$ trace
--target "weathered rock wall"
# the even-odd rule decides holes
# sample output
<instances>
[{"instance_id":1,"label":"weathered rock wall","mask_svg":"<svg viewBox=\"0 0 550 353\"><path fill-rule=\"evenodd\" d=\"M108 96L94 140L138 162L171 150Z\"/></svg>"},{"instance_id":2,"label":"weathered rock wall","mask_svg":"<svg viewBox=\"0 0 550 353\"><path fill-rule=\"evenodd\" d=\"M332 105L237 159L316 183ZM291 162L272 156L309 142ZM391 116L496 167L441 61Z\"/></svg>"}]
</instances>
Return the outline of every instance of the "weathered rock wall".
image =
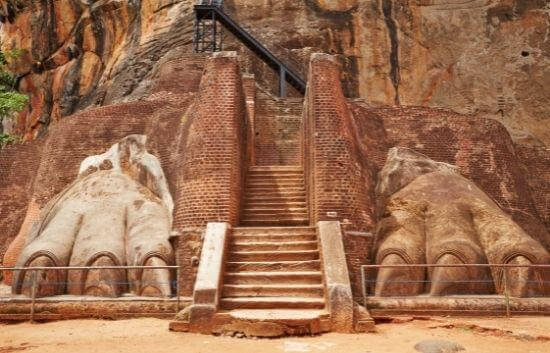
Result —
<instances>
[{"instance_id":1,"label":"weathered rock wall","mask_svg":"<svg viewBox=\"0 0 550 353\"><path fill-rule=\"evenodd\" d=\"M305 68L311 52L323 52L341 55L344 66L344 90L348 96L362 96L372 104L396 104L446 107L461 113L476 113L481 117L500 120L511 132L513 139L532 144L550 144L550 131L548 125L550 100L544 88L550 86L550 7L546 0L285 0L279 1L225 0L227 11L271 48L284 47ZM145 94L160 60L191 50L193 0L132 1L104 0L87 3L75 0L41 2L26 0L18 15L5 22L0 31L4 47L16 46L29 50L17 71L22 75L19 87L32 95L31 109L22 114L19 128L34 137L49 122L94 104L108 104ZM244 71L253 72L266 88L276 84L276 77L256 58L249 56L242 60ZM226 40L226 49L238 49L247 54L229 35Z\"/></svg>"}]
</instances>

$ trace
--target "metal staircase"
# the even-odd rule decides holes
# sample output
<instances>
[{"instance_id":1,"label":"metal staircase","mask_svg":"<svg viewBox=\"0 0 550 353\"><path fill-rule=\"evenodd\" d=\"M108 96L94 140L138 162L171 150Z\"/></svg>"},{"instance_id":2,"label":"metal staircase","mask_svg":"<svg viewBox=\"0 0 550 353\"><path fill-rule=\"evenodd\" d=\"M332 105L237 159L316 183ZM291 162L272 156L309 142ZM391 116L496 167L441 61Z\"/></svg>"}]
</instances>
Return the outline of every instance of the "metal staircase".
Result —
<instances>
[{"instance_id":1,"label":"metal staircase","mask_svg":"<svg viewBox=\"0 0 550 353\"><path fill-rule=\"evenodd\" d=\"M221 51L223 43L222 36L222 28L217 25L219 23L230 32L269 66L277 72L279 76L279 97L286 97L286 83L291 85L302 94L305 94L306 86L306 82L296 69L292 68L289 64L284 62L277 56L223 11L223 0L199 0L194 8L195 16L195 24L194 45L196 52L210 52Z\"/></svg>"}]
</instances>

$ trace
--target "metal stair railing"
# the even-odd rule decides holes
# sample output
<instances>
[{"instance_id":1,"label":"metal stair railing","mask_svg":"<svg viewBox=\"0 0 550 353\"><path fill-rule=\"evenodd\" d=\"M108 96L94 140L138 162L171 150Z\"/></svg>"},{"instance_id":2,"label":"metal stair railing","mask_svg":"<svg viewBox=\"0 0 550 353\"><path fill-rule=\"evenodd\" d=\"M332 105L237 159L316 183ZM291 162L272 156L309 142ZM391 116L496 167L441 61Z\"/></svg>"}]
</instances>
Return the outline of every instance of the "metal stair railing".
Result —
<instances>
[{"instance_id":1,"label":"metal stair railing","mask_svg":"<svg viewBox=\"0 0 550 353\"><path fill-rule=\"evenodd\" d=\"M209 50L216 51L216 48L220 49L216 42L216 38L217 31L215 23L219 22L248 48L279 74L279 96L286 97L286 84L287 82L297 89L300 93L305 94L306 84L303 66L288 53L288 50L282 50L280 46L277 50L269 49L222 10L223 5L223 1L209 0L199 0L197 5L195 5L196 29L198 31L204 28L203 21L211 21L212 30L214 42L210 45L204 45L204 36L201 37L199 32L196 31L195 40L203 39L202 47L195 43L195 49L205 51ZM280 57L285 57L285 61L281 60Z\"/></svg>"}]
</instances>

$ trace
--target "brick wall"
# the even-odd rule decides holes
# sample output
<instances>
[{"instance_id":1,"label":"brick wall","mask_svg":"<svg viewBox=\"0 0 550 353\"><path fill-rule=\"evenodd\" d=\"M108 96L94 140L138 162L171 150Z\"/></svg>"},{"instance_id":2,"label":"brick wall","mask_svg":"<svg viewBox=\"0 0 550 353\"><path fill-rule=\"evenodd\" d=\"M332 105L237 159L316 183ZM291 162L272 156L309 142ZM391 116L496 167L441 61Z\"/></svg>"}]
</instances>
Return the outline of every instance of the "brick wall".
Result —
<instances>
[{"instance_id":1,"label":"brick wall","mask_svg":"<svg viewBox=\"0 0 550 353\"><path fill-rule=\"evenodd\" d=\"M301 149L301 130L302 124L303 102L301 99L281 99L275 98L262 91L258 91L256 95L257 97L255 121L255 165L299 165L302 163Z\"/></svg>"},{"instance_id":2,"label":"brick wall","mask_svg":"<svg viewBox=\"0 0 550 353\"><path fill-rule=\"evenodd\" d=\"M33 190L33 184L38 167L40 163L42 143L41 141L34 141L20 144L9 145L0 150L0 264L7 248L18 233L24 219Z\"/></svg>"},{"instance_id":3,"label":"brick wall","mask_svg":"<svg viewBox=\"0 0 550 353\"><path fill-rule=\"evenodd\" d=\"M461 174L475 182L483 190L529 234L546 246L550 246L550 239L546 230L540 219L526 178L521 163L516 154L511 137L503 125L496 121L458 114L448 110L419 107L384 107L369 109L371 113L381 117L386 131L389 146L401 146L410 148L426 155L434 160L448 163L458 166ZM378 158L379 168L383 167L382 160ZM369 119L368 115L359 119Z\"/></svg>"},{"instance_id":4,"label":"brick wall","mask_svg":"<svg viewBox=\"0 0 550 353\"><path fill-rule=\"evenodd\" d=\"M550 149L542 146L534 146L516 145L515 148L518 158L521 160L523 173L529 185L531 193L533 197L536 209L541 219L545 224L547 231L550 232Z\"/></svg>"},{"instance_id":5,"label":"brick wall","mask_svg":"<svg viewBox=\"0 0 550 353\"><path fill-rule=\"evenodd\" d=\"M180 274L181 295L191 296L197 269L193 264L192 257L201 255L197 251L202 243L202 232L196 229L203 229L208 222L227 222L233 225L237 224L239 217L241 191L247 166L246 157L246 140L247 130L245 101L239 66L236 57L226 56L215 56L207 61L194 107L185 118L185 127L179 148L180 158L177 163L178 175L174 227L180 231L177 249L178 263L184 267Z\"/></svg>"},{"instance_id":6,"label":"brick wall","mask_svg":"<svg viewBox=\"0 0 550 353\"><path fill-rule=\"evenodd\" d=\"M366 177L363 171L363 164L356 135L352 125L351 114L342 90L340 79L341 67L330 55L313 55L310 66L308 91L306 95L306 110L304 116L304 143L306 176L312 221L316 222L323 220L338 220L344 223L345 234L350 231L372 232L374 227L374 181ZM369 236L359 237L344 234L344 245L354 293L360 293L361 286L359 273L361 264L366 264L365 252L369 252Z\"/></svg>"},{"instance_id":7,"label":"brick wall","mask_svg":"<svg viewBox=\"0 0 550 353\"><path fill-rule=\"evenodd\" d=\"M189 129L185 132L180 148L181 158L178 166L179 174L177 199L185 201L175 211L175 227L180 228L205 226L208 221L228 222L233 225L237 224L242 177L241 170L243 155L243 139L245 128L244 109L244 99L239 68L236 58L220 56L208 59L194 108L187 116Z\"/></svg>"}]
</instances>

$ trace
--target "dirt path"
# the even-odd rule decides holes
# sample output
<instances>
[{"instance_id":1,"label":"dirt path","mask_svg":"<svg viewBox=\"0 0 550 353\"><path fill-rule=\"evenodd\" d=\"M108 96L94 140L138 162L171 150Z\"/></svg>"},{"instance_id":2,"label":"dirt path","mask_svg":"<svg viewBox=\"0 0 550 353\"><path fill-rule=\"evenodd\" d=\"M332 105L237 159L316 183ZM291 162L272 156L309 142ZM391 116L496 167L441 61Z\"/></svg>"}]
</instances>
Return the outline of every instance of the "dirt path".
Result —
<instances>
[{"instance_id":1,"label":"dirt path","mask_svg":"<svg viewBox=\"0 0 550 353\"><path fill-rule=\"evenodd\" d=\"M27 353L67 353L94 352L109 353L113 352L152 353L174 352L197 353L217 352L224 353L253 353L315 352L338 353L399 353L416 352L413 347L420 341L428 339L441 339L453 341L463 346L466 353L550 353L550 318L478 319L445 319L439 319L383 324L377 326L378 333L353 335L331 334L312 337L254 340L168 332L168 321L153 319L140 319L117 321L80 320L37 324L0 325L0 353L22 352Z\"/></svg>"}]
</instances>

